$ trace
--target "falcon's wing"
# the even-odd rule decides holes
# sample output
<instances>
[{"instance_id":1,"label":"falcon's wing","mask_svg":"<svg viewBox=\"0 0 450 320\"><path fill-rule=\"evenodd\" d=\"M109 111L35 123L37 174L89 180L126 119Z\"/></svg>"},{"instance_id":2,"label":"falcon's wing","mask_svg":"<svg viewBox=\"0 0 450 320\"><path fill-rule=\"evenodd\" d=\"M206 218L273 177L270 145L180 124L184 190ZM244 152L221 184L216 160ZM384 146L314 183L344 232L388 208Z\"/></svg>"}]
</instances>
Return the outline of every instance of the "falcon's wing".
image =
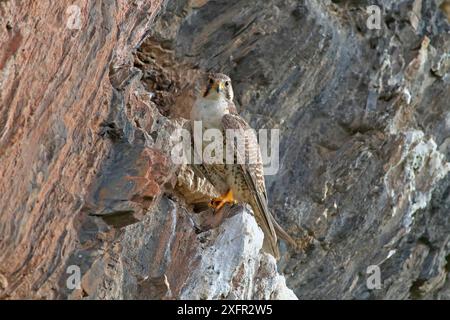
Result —
<instances>
[{"instance_id":1,"label":"falcon's wing","mask_svg":"<svg viewBox=\"0 0 450 320\"><path fill-rule=\"evenodd\" d=\"M239 150L234 148L235 152L239 153L237 157L246 160L244 164L238 164L247 178L251 179L252 183L251 185L255 184L255 189L262 195L265 201L267 201L263 167L262 158L255 132L243 118L237 114L225 114L222 119L223 130L230 129L238 130L245 139L245 150ZM254 160L250 164L248 160ZM245 152L247 152L247 159L245 153Z\"/></svg>"},{"instance_id":2,"label":"falcon's wing","mask_svg":"<svg viewBox=\"0 0 450 320\"><path fill-rule=\"evenodd\" d=\"M252 206L256 220L262 229L265 235L264 242L264 248L278 258L279 254L277 243L277 236L272 221L272 217L268 209L268 205L264 180L263 166L261 154L255 133L245 120L237 114L228 114L222 117L222 123L224 130L229 129L237 130L242 134L245 139L245 150L240 150L235 147L234 152L238 153L236 158L245 159L244 163L239 163L235 164L239 170L251 194L250 205ZM249 162L246 159L255 159L255 163ZM246 149L248 153L248 158L244 157Z\"/></svg>"}]
</instances>

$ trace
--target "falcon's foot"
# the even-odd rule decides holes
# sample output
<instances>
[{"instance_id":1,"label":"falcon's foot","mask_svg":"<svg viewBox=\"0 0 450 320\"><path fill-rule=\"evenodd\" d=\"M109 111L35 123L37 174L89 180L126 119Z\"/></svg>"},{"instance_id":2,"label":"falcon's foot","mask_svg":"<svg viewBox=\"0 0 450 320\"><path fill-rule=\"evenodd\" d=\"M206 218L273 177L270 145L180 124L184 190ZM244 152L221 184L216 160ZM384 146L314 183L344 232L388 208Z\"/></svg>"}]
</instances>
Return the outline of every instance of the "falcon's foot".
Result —
<instances>
[{"instance_id":1,"label":"falcon's foot","mask_svg":"<svg viewBox=\"0 0 450 320\"><path fill-rule=\"evenodd\" d=\"M232 190L230 189L228 192L221 196L217 198L212 199L209 205L217 211L219 211L226 203L237 204L237 202L234 198Z\"/></svg>"}]
</instances>

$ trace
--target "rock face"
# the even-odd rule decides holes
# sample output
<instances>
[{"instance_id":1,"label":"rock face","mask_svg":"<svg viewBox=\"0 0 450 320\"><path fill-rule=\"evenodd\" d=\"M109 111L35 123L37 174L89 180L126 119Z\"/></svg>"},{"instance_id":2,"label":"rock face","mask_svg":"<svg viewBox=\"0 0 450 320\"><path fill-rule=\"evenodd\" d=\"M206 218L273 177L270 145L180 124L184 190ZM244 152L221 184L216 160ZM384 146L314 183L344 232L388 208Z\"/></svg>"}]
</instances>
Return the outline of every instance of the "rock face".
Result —
<instances>
[{"instance_id":1,"label":"rock face","mask_svg":"<svg viewBox=\"0 0 450 320\"><path fill-rule=\"evenodd\" d=\"M172 299L177 298L210 299L293 299L450 299L450 175L450 55L449 1L401 0L348 1L240 0L214 1L87 1L73 8L71 1L37 2L31 6L13 0L0 2L0 298ZM282 258L277 265L272 257L260 252L262 233L245 207L229 208L222 217L208 211L194 215L191 203L209 198L215 191L186 168L171 162L172 134L183 126L195 94L195 78L207 71L222 71L232 77L239 112L256 128L280 129L280 168L276 175L267 176L269 203L275 217L292 236L305 244L300 252L281 244ZM368 29L369 5L380 7L380 29ZM74 266L80 269L81 283L76 289L68 286L69 268ZM374 288L367 285L374 267L380 272L380 284Z\"/></svg>"},{"instance_id":2,"label":"rock face","mask_svg":"<svg viewBox=\"0 0 450 320\"><path fill-rule=\"evenodd\" d=\"M259 253L262 246L263 235L252 216L242 211L227 219L219 227L196 235L194 220L190 218L186 210L164 196L156 208L140 222L127 227L120 239L120 251L114 252L117 259L110 259L108 263L108 272L104 283L87 282L83 289L89 288L88 297L95 299L265 299L296 299L295 294L286 286L284 277L278 274L275 260L272 256ZM104 265L100 261L101 265L89 271L95 273L94 279L104 271Z\"/></svg>"},{"instance_id":3,"label":"rock face","mask_svg":"<svg viewBox=\"0 0 450 320\"><path fill-rule=\"evenodd\" d=\"M110 70L129 62L132 49L142 40L161 4L157 1L119 1L108 4L96 1L85 1L72 8L73 1L38 1L31 4L20 1L0 1L0 163L0 272L2 280L1 297L54 298L61 292L62 277L66 277L66 264L75 248L91 246L90 241L80 235L80 227L86 218L80 211L85 205L89 185L96 181L101 168L114 156L113 143L107 139L102 139L99 133L104 129L114 132L107 120L114 109L122 103L119 99L130 94L121 94L111 85ZM143 123L152 115L147 112L142 118ZM146 107L135 104L133 110ZM89 265L90 256L85 261Z\"/></svg>"}]
</instances>

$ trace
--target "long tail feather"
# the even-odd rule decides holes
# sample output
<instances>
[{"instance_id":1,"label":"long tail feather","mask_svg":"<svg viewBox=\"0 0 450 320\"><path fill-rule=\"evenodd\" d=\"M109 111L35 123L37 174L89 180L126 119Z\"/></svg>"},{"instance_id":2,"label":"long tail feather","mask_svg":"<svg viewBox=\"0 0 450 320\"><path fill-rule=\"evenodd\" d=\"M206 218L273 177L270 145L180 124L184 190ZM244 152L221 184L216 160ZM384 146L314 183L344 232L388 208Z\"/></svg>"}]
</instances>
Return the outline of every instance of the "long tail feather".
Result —
<instances>
[{"instance_id":1,"label":"long tail feather","mask_svg":"<svg viewBox=\"0 0 450 320\"><path fill-rule=\"evenodd\" d=\"M280 257L280 255L277 243L277 238L276 233L274 227L270 218L271 216L266 204L256 199L251 205L254 212L255 219L256 219L258 224L261 228L264 234L263 251L268 253L274 256L277 261Z\"/></svg>"}]
</instances>

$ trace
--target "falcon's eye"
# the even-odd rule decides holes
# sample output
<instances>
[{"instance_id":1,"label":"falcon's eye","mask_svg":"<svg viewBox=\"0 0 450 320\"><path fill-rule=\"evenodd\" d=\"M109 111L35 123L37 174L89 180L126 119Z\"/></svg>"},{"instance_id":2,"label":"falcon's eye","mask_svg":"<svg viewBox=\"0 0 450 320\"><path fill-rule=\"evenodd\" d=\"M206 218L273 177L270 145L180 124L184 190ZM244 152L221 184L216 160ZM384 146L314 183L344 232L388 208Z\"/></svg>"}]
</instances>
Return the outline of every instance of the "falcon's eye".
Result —
<instances>
[{"instance_id":1,"label":"falcon's eye","mask_svg":"<svg viewBox=\"0 0 450 320\"><path fill-rule=\"evenodd\" d=\"M230 82L228 81L227 82L226 80L225 85L227 88L230 84Z\"/></svg>"},{"instance_id":2,"label":"falcon's eye","mask_svg":"<svg viewBox=\"0 0 450 320\"><path fill-rule=\"evenodd\" d=\"M214 82L214 80L210 78L209 80L209 84L213 84Z\"/></svg>"}]
</instances>

